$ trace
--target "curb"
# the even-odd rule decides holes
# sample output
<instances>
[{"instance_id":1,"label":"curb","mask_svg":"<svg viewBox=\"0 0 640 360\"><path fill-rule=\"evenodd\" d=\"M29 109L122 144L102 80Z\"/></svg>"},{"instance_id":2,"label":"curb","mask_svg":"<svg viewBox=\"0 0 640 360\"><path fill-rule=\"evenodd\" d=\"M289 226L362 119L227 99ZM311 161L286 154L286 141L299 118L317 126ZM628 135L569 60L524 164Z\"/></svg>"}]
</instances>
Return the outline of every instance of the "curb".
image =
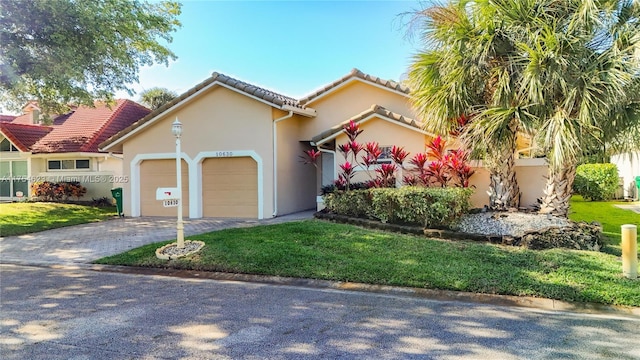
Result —
<instances>
[{"instance_id":1,"label":"curb","mask_svg":"<svg viewBox=\"0 0 640 360\"><path fill-rule=\"evenodd\" d=\"M392 286L310 279L273 276L185 270L107 265L79 263L64 264L42 263L27 263L19 261L4 261L0 265L30 266L60 270L81 270L110 273L172 277L224 281L247 282L274 285L346 291L363 292L424 299L438 301L450 301L523 308L596 315L615 315L636 317L640 319L640 307L631 307L591 303L569 302L544 298L507 295L460 292L456 291Z\"/></svg>"}]
</instances>

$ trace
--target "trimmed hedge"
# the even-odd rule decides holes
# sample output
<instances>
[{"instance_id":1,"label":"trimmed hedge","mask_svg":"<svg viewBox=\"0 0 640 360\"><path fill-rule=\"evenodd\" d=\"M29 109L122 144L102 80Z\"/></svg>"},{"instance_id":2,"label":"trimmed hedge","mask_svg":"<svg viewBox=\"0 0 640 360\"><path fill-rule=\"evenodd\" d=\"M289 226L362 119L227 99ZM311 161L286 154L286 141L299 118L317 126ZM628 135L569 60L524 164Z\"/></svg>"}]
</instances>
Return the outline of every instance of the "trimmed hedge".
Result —
<instances>
[{"instance_id":1,"label":"trimmed hedge","mask_svg":"<svg viewBox=\"0 0 640 360\"><path fill-rule=\"evenodd\" d=\"M584 164L577 167L576 172L576 177L573 185L573 189L577 194L582 195L584 199L595 201L608 200L612 199L619 185L619 176L616 164L604 163L602 164Z\"/></svg>"},{"instance_id":2,"label":"trimmed hedge","mask_svg":"<svg viewBox=\"0 0 640 360\"><path fill-rule=\"evenodd\" d=\"M374 219L386 223L419 225L428 228L448 228L456 222L462 214L466 213L470 207L470 198L474 189L466 188L431 188L406 186L401 188L377 188L362 190L338 191L324 195L324 202L327 209L336 214L364 218Z\"/></svg>"}]
</instances>

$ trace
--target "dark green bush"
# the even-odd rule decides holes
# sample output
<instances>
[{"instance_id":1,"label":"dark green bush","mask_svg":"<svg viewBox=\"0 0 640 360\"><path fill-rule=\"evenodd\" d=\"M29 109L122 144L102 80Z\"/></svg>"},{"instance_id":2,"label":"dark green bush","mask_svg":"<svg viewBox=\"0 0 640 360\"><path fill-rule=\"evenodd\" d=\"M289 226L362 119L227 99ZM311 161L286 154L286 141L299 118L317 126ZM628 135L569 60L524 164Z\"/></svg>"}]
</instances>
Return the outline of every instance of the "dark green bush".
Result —
<instances>
[{"instance_id":1,"label":"dark green bush","mask_svg":"<svg viewBox=\"0 0 640 360\"><path fill-rule=\"evenodd\" d=\"M431 188L407 186L400 188L377 188L364 190L338 191L325 195L325 204L327 209L337 214L358 217L374 219L389 223L418 225L428 228L436 228L449 227L455 223L470 207L469 199L474 190L467 188Z\"/></svg>"},{"instance_id":2,"label":"dark green bush","mask_svg":"<svg viewBox=\"0 0 640 360\"><path fill-rule=\"evenodd\" d=\"M618 170L615 164L606 163L604 164L584 164L577 167L575 180L573 186L573 191L588 200L599 201L612 199L619 184Z\"/></svg>"}]
</instances>

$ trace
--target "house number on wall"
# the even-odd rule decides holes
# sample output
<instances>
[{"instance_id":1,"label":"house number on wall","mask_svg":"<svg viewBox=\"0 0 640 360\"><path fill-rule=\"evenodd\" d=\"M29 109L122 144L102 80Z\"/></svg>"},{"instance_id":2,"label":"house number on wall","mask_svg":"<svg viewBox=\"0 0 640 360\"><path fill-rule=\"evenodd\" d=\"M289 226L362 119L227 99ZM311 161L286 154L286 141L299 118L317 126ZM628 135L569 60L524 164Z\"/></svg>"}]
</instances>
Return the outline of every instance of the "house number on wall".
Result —
<instances>
[{"instance_id":1,"label":"house number on wall","mask_svg":"<svg viewBox=\"0 0 640 360\"><path fill-rule=\"evenodd\" d=\"M214 153L214 157L231 157L233 156L233 152L229 151L219 151Z\"/></svg>"}]
</instances>

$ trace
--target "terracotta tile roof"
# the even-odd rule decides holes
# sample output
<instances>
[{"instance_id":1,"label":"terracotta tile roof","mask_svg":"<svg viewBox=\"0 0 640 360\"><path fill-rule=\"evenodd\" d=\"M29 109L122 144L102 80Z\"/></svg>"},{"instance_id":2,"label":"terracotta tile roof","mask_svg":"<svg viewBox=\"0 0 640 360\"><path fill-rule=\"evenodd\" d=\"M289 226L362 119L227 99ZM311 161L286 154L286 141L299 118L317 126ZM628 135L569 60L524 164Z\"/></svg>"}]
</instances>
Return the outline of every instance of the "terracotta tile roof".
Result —
<instances>
[{"instance_id":1,"label":"terracotta tile roof","mask_svg":"<svg viewBox=\"0 0 640 360\"><path fill-rule=\"evenodd\" d=\"M311 141L315 143L322 143L344 131L343 127L351 121L358 123L368 118L372 115L378 115L395 122L415 128L417 130L423 130L422 123L397 113L392 112L381 106L374 104L372 107L349 119L341 123L336 125L325 131L313 137Z\"/></svg>"},{"instance_id":2,"label":"terracotta tile roof","mask_svg":"<svg viewBox=\"0 0 640 360\"><path fill-rule=\"evenodd\" d=\"M32 145L45 136L53 130L51 126L31 125L7 122L0 122L0 132L22 152L26 152L30 151Z\"/></svg>"},{"instance_id":3,"label":"terracotta tile roof","mask_svg":"<svg viewBox=\"0 0 640 360\"><path fill-rule=\"evenodd\" d=\"M390 80L386 80L373 76L364 73L358 69L354 68L350 73L337 80L302 98L299 102L300 104L305 105L336 88L351 79L355 78L377 84L402 93L409 94L409 88L397 82Z\"/></svg>"},{"instance_id":4,"label":"terracotta tile roof","mask_svg":"<svg viewBox=\"0 0 640 360\"><path fill-rule=\"evenodd\" d=\"M0 113L0 122L10 122L14 120L17 116L13 115L1 115Z\"/></svg>"},{"instance_id":5,"label":"terracotta tile roof","mask_svg":"<svg viewBox=\"0 0 640 360\"><path fill-rule=\"evenodd\" d=\"M100 148L105 148L114 143L141 126L157 117L159 115L212 84L216 82L233 88L249 96L255 97L265 101L277 107L295 111L298 110L302 113L307 113L311 110L300 104L298 100L236 79L220 73L214 72L211 77L198 84L159 108L150 113L135 123L116 134L112 137L100 144Z\"/></svg>"},{"instance_id":6,"label":"terracotta tile roof","mask_svg":"<svg viewBox=\"0 0 640 360\"><path fill-rule=\"evenodd\" d=\"M50 126L38 125L32 125L32 114L25 114L17 117L10 123L2 123L2 125L20 125L24 131L17 134L16 141L27 146L20 151L29 151L36 153L83 152L99 152L98 147L99 143L148 114L150 110L130 100L122 99L110 107L103 103L96 103L96 107L79 106L69 113L62 115L56 116ZM49 129L45 132L37 129ZM36 136L37 140L33 141Z\"/></svg>"}]
</instances>

